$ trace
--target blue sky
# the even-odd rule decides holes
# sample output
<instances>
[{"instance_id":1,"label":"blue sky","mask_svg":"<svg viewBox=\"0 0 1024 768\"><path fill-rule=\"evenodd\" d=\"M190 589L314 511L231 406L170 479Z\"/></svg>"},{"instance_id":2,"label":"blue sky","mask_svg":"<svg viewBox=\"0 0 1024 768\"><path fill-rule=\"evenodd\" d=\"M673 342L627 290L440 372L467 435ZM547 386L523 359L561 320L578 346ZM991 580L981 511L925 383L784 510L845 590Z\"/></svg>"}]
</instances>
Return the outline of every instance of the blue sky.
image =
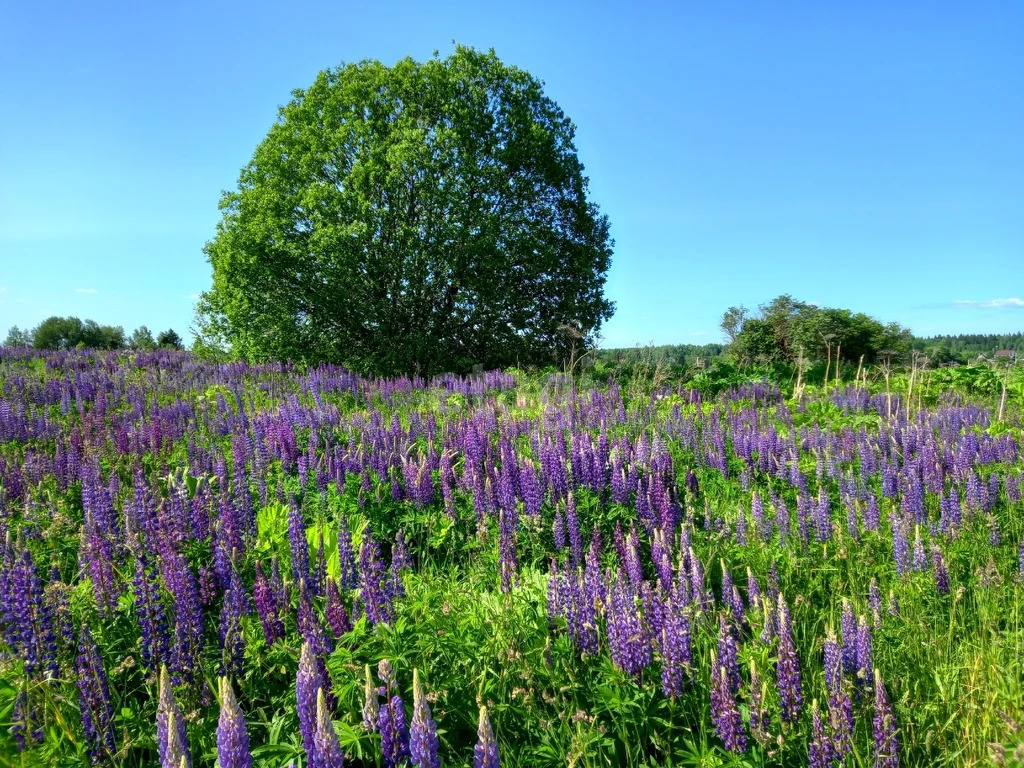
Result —
<instances>
[{"instance_id":1,"label":"blue sky","mask_svg":"<svg viewBox=\"0 0 1024 768\"><path fill-rule=\"evenodd\" d=\"M73 3L0 1L0 334L13 324L30 327L51 314L72 314L106 323L188 331L195 294L209 286L210 272L200 248L214 234L220 190L230 188L294 88L308 86L319 70L348 61L450 53L453 41L495 50L502 60L533 72L577 125L577 147L590 179L591 194L610 218L617 248L606 288L618 311L604 329L605 346L720 340L719 316L729 304L757 305L783 292L823 305L848 307L909 325L919 334L1024 330L1024 5L1017 3L652 3L631 11L624 3L192 3Z\"/></svg>"}]
</instances>

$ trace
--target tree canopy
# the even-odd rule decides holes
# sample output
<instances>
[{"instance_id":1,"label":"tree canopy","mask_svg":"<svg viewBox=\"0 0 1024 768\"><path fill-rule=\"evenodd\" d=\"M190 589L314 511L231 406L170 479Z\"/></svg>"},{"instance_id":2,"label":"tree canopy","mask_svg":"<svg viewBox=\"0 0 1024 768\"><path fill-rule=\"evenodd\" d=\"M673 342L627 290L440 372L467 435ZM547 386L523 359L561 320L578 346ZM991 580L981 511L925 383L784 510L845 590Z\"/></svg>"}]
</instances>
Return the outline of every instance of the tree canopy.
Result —
<instances>
[{"instance_id":1,"label":"tree canopy","mask_svg":"<svg viewBox=\"0 0 1024 768\"><path fill-rule=\"evenodd\" d=\"M33 347L37 349L58 350L81 348L108 349L121 349L126 347L138 351L150 351L158 347L183 349L182 338L172 329L162 332L155 341L152 334L145 325L139 327L127 339L122 326L103 325L89 319L84 320L73 316L61 317L53 315L31 330L12 325L2 346L9 347Z\"/></svg>"},{"instance_id":2,"label":"tree canopy","mask_svg":"<svg viewBox=\"0 0 1024 768\"><path fill-rule=\"evenodd\" d=\"M197 324L203 336L222 340L247 358L340 361L359 371L383 374L463 371L478 363L487 367L558 362L594 340L614 308L602 293L612 251L608 220L588 198L588 183L574 145L574 126L532 75L503 63L494 55L459 46L450 57L417 62L407 58L390 67L371 60L322 71L308 89L296 91L240 176L237 190L223 194L217 235L205 248L213 273L213 287L199 298Z\"/></svg>"},{"instance_id":3,"label":"tree canopy","mask_svg":"<svg viewBox=\"0 0 1024 768\"><path fill-rule=\"evenodd\" d=\"M857 363L863 355L864 362L873 363L884 357L901 355L909 349L911 338L910 331L896 323L884 324L866 314L844 309L821 307L803 302L784 294L761 306L757 314L752 316L745 307L730 307L723 316L721 327L732 342L731 351L742 361L764 364L796 362L801 356L811 364L838 356L846 362Z\"/></svg>"}]
</instances>

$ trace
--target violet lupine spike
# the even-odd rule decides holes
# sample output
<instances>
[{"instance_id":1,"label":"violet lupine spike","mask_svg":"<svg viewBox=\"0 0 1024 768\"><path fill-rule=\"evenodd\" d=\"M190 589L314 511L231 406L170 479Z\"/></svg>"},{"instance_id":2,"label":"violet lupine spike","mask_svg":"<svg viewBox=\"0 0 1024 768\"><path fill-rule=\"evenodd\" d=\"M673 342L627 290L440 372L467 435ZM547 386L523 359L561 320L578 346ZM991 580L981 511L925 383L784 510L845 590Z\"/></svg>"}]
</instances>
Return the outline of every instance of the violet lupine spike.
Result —
<instances>
[{"instance_id":1,"label":"violet lupine spike","mask_svg":"<svg viewBox=\"0 0 1024 768\"><path fill-rule=\"evenodd\" d=\"M876 629L881 626L882 604L882 598L876 577L872 577L869 586L868 602L872 613L873 624Z\"/></svg>"},{"instance_id":2,"label":"violet lupine spike","mask_svg":"<svg viewBox=\"0 0 1024 768\"><path fill-rule=\"evenodd\" d=\"M423 692L420 681L418 669L413 670L413 691L414 707L410 730L410 759L415 768L440 768L440 759L438 753L439 744L436 729L436 724L432 716L429 704Z\"/></svg>"},{"instance_id":3,"label":"violet lupine spike","mask_svg":"<svg viewBox=\"0 0 1024 768\"><path fill-rule=\"evenodd\" d=\"M788 608L783 597L780 594L778 603L779 625L779 640L777 666L777 682L782 720L791 724L798 722L802 705L801 676L799 664L792 633L792 625Z\"/></svg>"},{"instance_id":4,"label":"violet lupine spike","mask_svg":"<svg viewBox=\"0 0 1024 768\"><path fill-rule=\"evenodd\" d=\"M309 642L303 642L296 680L296 707L304 749L312 763L314 752L314 733L316 725L317 711L317 695L325 683L315 656Z\"/></svg>"},{"instance_id":5,"label":"violet lupine spike","mask_svg":"<svg viewBox=\"0 0 1024 768\"><path fill-rule=\"evenodd\" d=\"M304 515L294 497L289 497L288 526L288 536L291 554L291 558L293 579L296 584L303 580L309 581L310 575L310 563L309 552Z\"/></svg>"},{"instance_id":6,"label":"violet lupine spike","mask_svg":"<svg viewBox=\"0 0 1024 768\"><path fill-rule=\"evenodd\" d=\"M364 532L360 555L360 598L371 626L392 621L392 607L385 588L386 571L382 559L379 545L373 537L368 526Z\"/></svg>"},{"instance_id":7,"label":"violet lupine spike","mask_svg":"<svg viewBox=\"0 0 1024 768\"><path fill-rule=\"evenodd\" d=\"M346 590L354 588L358 585L358 576L354 552L352 547L351 534L346 516L342 513L339 517L338 534L339 566L339 580L341 588Z\"/></svg>"},{"instance_id":8,"label":"violet lupine spike","mask_svg":"<svg viewBox=\"0 0 1024 768\"><path fill-rule=\"evenodd\" d=\"M352 630L352 625L339 591L337 583L334 579L329 577L327 581L327 594L325 610L325 617L330 628L335 637L338 638Z\"/></svg>"},{"instance_id":9,"label":"violet lupine spike","mask_svg":"<svg viewBox=\"0 0 1024 768\"><path fill-rule=\"evenodd\" d=\"M830 626L827 631L823 649L824 661L824 674L827 687L830 692L837 690L840 686L843 678L842 654L836 636Z\"/></svg>"},{"instance_id":10,"label":"violet lupine spike","mask_svg":"<svg viewBox=\"0 0 1024 768\"><path fill-rule=\"evenodd\" d=\"M389 768L397 768L402 765L409 756L409 734L406 722L404 704L397 692L393 692L393 678L385 674L381 666L378 671L385 684L385 701L379 710L378 725L381 736L381 744L384 763Z\"/></svg>"},{"instance_id":11,"label":"violet lupine spike","mask_svg":"<svg viewBox=\"0 0 1024 768\"><path fill-rule=\"evenodd\" d=\"M318 689L316 696L316 708L315 729L313 737L313 751L310 755L309 768L344 768L344 756L330 716L330 709L323 689Z\"/></svg>"},{"instance_id":12,"label":"violet lupine spike","mask_svg":"<svg viewBox=\"0 0 1024 768\"><path fill-rule=\"evenodd\" d=\"M873 726L874 768L898 768L898 740L894 713L886 694L880 671L876 669L874 675L875 692Z\"/></svg>"},{"instance_id":13,"label":"violet lupine spike","mask_svg":"<svg viewBox=\"0 0 1024 768\"><path fill-rule=\"evenodd\" d=\"M167 748L165 753L164 760L161 764L161 768L191 768L191 759L186 740L183 735L184 725L180 714L172 712L169 716L168 721L169 730Z\"/></svg>"},{"instance_id":14,"label":"violet lupine spike","mask_svg":"<svg viewBox=\"0 0 1024 768\"><path fill-rule=\"evenodd\" d=\"M159 759L163 768L177 768L183 756L187 764L191 766L191 755L189 749L185 720L174 696L169 673L166 665L162 665L160 670L157 712L157 738Z\"/></svg>"},{"instance_id":15,"label":"violet lupine spike","mask_svg":"<svg viewBox=\"0 0 1024 768\"><path fill-rule=\"evenodd\" d=\"M948 570L941 550L937 544L933 544L932 555L934 578L937 592L943 595L948 595L950 591L950 579Z\"/></svg>"},{"instance_id":16,"label":"violet lupine spike","mask_svg":"<svg viewBox=\"0 0 1024 768\"><path fill-rule=\"evenodd\" d=\"M150 565L148 558L140 546L135 548L135 574L133 589L141 634L143 664L152 671L156 665L170 658L170 631L156 571Z\"/></svg>"},{"instance_id":17,"label":"violet lupine spike","mask_svg":"<svg viewBox=\"0 0 1024 768\"><path fill-rule=\"evenodd\" d=\"M115 737L113 729L113 712L107 675L97 648L88 626L83 626L75 668L83 728L87 744L87 752L94 765L109 761L115 753Z\"/></svg>"},{"instance_id":18,"label":"violet lupine spike","mask_svg":"<svg viewBox=\"0 0 1024 768\"><path fill-rule=\"evenodd\" d=\"M720 665L727 670L730 687L733 694L737 693L741 683L741 679L738 658L738 646L736 633L734 627L725 614L720 614L719 619L719 632L717 644L717 656Z\"/></svg>"},{"instance_id":19,"label":"violet lupine spike","mask_svg":"<svg viewBox=\"0 0 1024 768\"><path fill-rule=\"evenodd\" d=\"M856 645L857 641L857 620L851 603L847 598L843 598L842 605L841 625L842 641L842 657L844 673L851 677L856 675L857 667Z\"/></svg>"},{"instance_id":20,"label":"violet lupine spike","mask_svg":"<svg viewBox=\"0 0 1024 768\"><path fill-rule=\"evenodd\" d=\"M239 707L229 680L226 676L219 677L220 711L216 737L218 762L219 768L252 768L252 759L245 718Z\"/></svg>"},{"instance_id":21,"label":"violet lupine spike","mask_svg":"<svg viewBox=\"0 0 1024 768\"><path fill-rule=\"evenodd\" d=\"M716 732L728 751L738 754L746 752L747 744L742 717L737 706L726 668L718 663L717 653L712 650L711 661L711 713Z\"/></svg>"},{"instance_id":22,"label":"violet lupine spike","mask_svg":"<svg viewBox=\"0 0 1024 768\"><path fill-rule=\"evenodd\" d=\"M666 601L664 622L659 636L659 651L661 655L661 675L662 691L666 697L677 698L682 695L685 683L689 677L692 659L690 623L684 607L676 594L669 597Z\"/></svg>"},{"instance_id":23,"label":"violet lupine spike","mask_svg":"<svg viewBox=\"0 0 1024 768\"><path fill-rule=\"evenodd\" d=\"M831 749L831 741L826 733L817 700L813 700L812 705L812 724L811 737L808 742L808 758L809 768L832 768L833 764Z\"/></svg>"},{"instance_id":24,"label":"violet lupine spike","mask_svg":"<svg viewBox=\"0 0 1024 768\"><path fill-rule=\"evenodd\" d=\"M474 768L500 768L500 761L498 747L488 714L486 706L481 706L479 715L478 728L478 738L474 748L474 759L473 764Z\"/></svg>"},{"instance_id":25,"label":"violet lupine spike","mask_svg":"<svg viewBox=\"0 0 1024 768\"><path fill-rule=\"evenodd\" d=\"M518 534L518 527L515 515L503 509L499 511L499 540L498 544L499 552L500 590L503 593L509 593L519 583L517 546Z\"/></svg>"},{"instance_id":26,"label":"violet lupine spike","mask_svg":"<svg viewBox=\"0 0 1024 768\"><path fill-rule=\"evenodd\" d=\"M283 623L281 619L282 606L278 603L278 596L264 573L261 563L257 562L255 567L256 575L253 591L253 601L264 632L265 641L269 647L283 639L285 632Z\"/></svg>"}]
</instances>

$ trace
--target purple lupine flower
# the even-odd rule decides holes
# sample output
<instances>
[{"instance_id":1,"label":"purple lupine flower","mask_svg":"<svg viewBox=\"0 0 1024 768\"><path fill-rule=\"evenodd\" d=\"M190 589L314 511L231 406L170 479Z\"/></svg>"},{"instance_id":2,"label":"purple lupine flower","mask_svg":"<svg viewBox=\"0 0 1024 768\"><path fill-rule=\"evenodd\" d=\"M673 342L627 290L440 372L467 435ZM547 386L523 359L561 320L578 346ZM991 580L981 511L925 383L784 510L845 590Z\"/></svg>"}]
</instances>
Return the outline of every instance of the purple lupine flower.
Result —
<instances>
[{"instance_id":1,"label":"purple lupine flower","mask_svg":"<svg viewBox=\"0 0 1024 768\"><path fill-rule=\"evenodd\" d=\"M26 735L30 736L34 743L41 744L44 739L44 732L42 727L37 727L33 715L28 696L27 688L23 685L19 690L11 715L11 725L9 730L11 735L15 740L16 748L19 753L25 751L28 746Z\"/></svg>"},{"instance_id":2,"label":"purple lupine flower","mask_svg":"<svg viewBox=\"0 0 1024 768\"><path fill-rule=\"evenodd\" d=\"M365 667L364 701L362 712L362 721L364 729L368 732L373 732L377 730L380 710L378 688L374 685L369 663Z\"/></svg>"},{"instance_id":3,"label":"purple lupine flower","mask_svg":"<svg viewBox=\"0 0 1024 768\"><path fill-rule=\"evenodd\" d=\"M614 663L627 674L636 677L651 663L652 655L649 636L637 606L636 594L629 583L618 576L608 590L610 604L608 613L607 630L610 654Z\"/></svg>"},{"instance_id":4,"label":"purple lupine flower","mask_svg":"<svg viewBox=\"0 0 1024 768\"><path fill-rule=\"evenodd\" d=\"M308 581L310 577L310 570L309 547L307 539L305 520L301 509L292 496L289 500L288 527L288 537L291 554L291 559L293 578L296 584L303 580Z\"/></svg>"},{"instance_id":5,"label":"purple lupine flower","mask_svg":"<svg viewBox=\"0 0 1024 768\"><path fill-rule=\"evenodd\" d=\"M844 673L850 676L856 676L857 666L856 646L857 642L857 620L851 603L848 598L843 598L842 605L841 625L842 643L842 657Z\"/></svg>"},{"instance_id":6,"label":"purple lupine flower","mask_svg":"<svg viewBox=\"0 0 1024 768\"><path fill-rule=\"evenodd\" d=\"M250 606L240 578L232 565L230 586L225 593L221 611L220 630L219 636L222 654L221 661L222 671L226 674L242 675L245 647L245 637L242 625L242 618L250 612Z\"/></svg>"},{"instance_id":7,"label":"purple lupine flower","mask_svg":"<svg viewBox=\"0 0 1024 768\"><path fill-rule=\"evenodd\" d=\"M180 768L181 760L185 759L186 766L191 766L191 756L187 736L185 720L174 696L168 671L166 665L162 665L160 670L157 715L157 736L159 757L162 768Z\"/></svg>"},{"instance_id":8,"label":"purple lupine flower","mask_svg":"<svg viewBox=\"0 0 1024 768\"><path fill-rule=\"evenodd\" d=\"M256 562L256 576L253 591L253 601L262 626L267 645L273 645L278 641L284 638L285 631L281 616L281 607L278 602L278 596L265 575L260 562Z\"/></svg>"},{"instance_id":9,"label":"purple lupine flower","mask_svg":"<svg viewBox=\"0 0 1024 768\"><path fill-rule=\"evenodd\" d=\"M329 577L327 581L327 593L325 615L328 625L336 638L340 637L353 629L337 584L334 579Z\"/></svg>"},{"instance_id":10,"label":"purple lupine flower","mask_svg":"<svg viewBox=\"0 0 1024 768\"><path fill-rule=\"evenodd\" d=\"M938 545L933 543L932 554L934 578L937 591L944 596L950 593L950 579L948 570L941 550Z\"/></svg>"},{"instance_id":11,"label":"purple lupine flower","mask_svg":"<svg viewBox=\"0 0 1024 768\"><path fill-rule=\"evenodd\" d=\"M108 761L113 757L115 750L115 737L113 729L113 713L107 675L98 650L88 626L83 626L75 668L83 728L87 744L87 751L93 765Z\"/></svg>"},{"instance_id":12,"label":"purple lupine flower","mask_svg":"<svg viewBox=\"0 0 1024 768\"><path fill-rule=\"evenodd\" d=\"M730 688L734 695L738 692L741 681L740 670L738 660L738 647L736 633L731 622L727 618L725 614L719 614L719 634L717 644L717 656L720 665L727 670Z\"/></svg>"},{"instance_id":13,"label":"purple lupine flower","mask_svg":"<svg viewBox=\"0 0 1024 768\"><path fill-rule=\"evenodd\" d=\"M314 607L306 582L302 581L299 585L299 596L297 616L297 621L299 632L303 639L310 643L314 654L318 657L322 656L331 650L331 644L325 632L319 616Z\"/></svg>"},{"instance_id":14,"label":"purple lupine flower","mask_svg":"<svg viewBox=\"0 0 1024 768\"><path fill-rule=\"evenodd\" d=\"M357 586L358 578L354 552L352 546L351 536L346 515L339 515L338 536L339 562L339 581L342 589L351 589Z\"/></svg>"},{"instance_id":15,"label":"purple lupine flower","mask_svg":"<svg viewBox=\"0 0 1024 768\"><path fill-rule=\"evenodd\" d=\"M486 706L481 706L480 710L478 728L478 739L474 749L474 768L500 768L500 762L497 742L496 742Z\"/></svg>"},{"instance_id":16,"label":"purple lupine flower","mask_svg":"<svg viewBox=\"0 0 1024 768\"><path fill-rule=\"evenodd\" d=\"M690 624L678 595L674 595L666 601L665 616L658 638L661 658L661 673L662 691L666 697L677 698L682 695L685 681L688 677L692 661Z\"/></svg>"},{"instance_id":17,"label":"purple lupine flower","mask_svg":"<svg viewBox=\"0 0 1024 768\"><path fill-rule=\"evenodd\" d=\"M381 558L380 548L368 526L365 530L360 553L360 599L371 625L382 623L388 623L393 620L391 604L384 588L385 568Z\"/></svg>"},{"instance_id":18,"label":"purple lupine flower","mask_svg":"<svg viewBox=\"0 0 1024 768\"><path fill-rule=\"evenodd\" d=\"M917 571L923 571L927 566L927 558L921 534L920 525L915 526L915 536L913 548L913 569Z\"/></svg>"},{"instance_id":19,"label":"purple lupine flower","mask_svg":"<svg viewBox=\"0 0 1024 768\"><path fill-rule=\"evenodd\" d=\"M518 558L517 553L518 523L516 514L502 509L499 513L499 555L500 589L502 593L511 592L513 586L518 586Z\"/></svg>"},{"instance_id":20,"label":"purple lupine flower","mask_svg":"<svg viewBox=\"0 0 1024 768\"><path fill-rule=\"evenodd\" d=\"M784 599L780 594L778 603L779 625L779 641L777 665L777 682L782 720L791 724L795 723L799 718L802 702L801 679L799 663L792 634L792 626L789 611Z\"/></svg>"},{"instance_id":21,"label":"purple lupine flower","mask_svg":"<svg viewBox=\"0 0 1024 768\"><path fill-rule=\"evenodd\" d=\"M421 687L418 669L413 670L413 687L414 709L410 729L410 757L412 764L418 768L440 768L440 759L438 753L439 744L436 729L436 724L432 717L429 705Z\"/></svg>"},{"instance_id":22,"label":"purple lupine flower","mask_svg":"<svg viewBox=\"0 0 1024 768\"><path fill-rule=\"evenodd\" d=\"M392 559L390 567L387 591L390 601L403 597L405 592L402 576L403 572L411 567L411 560L406 549L404 531L400 530L397 535L395 543L392 549Z\"/></svg>"},{"instance_id":23,"label":"purple lupine flower","mask_svg":"<svg viewBox=\"0 0 1024 768\"><path fill-rule=\"evenodd\" d=\"M635 524L631 528L631 530L625 540L625 552L626 556L624 564L625 570L630 582L634 588L638 588L643 579L642 569L639 551L638 536Z\"/></svg>"},{"instance_id":24,"label":"purple lupine flower","mask_svg":"<svg viewBox=\"0 0 1024 768\"><path fill-rule=\"evenodd\" d=\"M747 568L747 601L752 610L760 606L760 600L762 593L760 586L749 565Z\"/></svg>"},{"instance_id":25,"label":"purple lupine flower","mask_svg":"<svg viewBox=\"0 0 1024 768\"><path fill-rule=\"evenodd\" d=\"M812 705L812 727L811 738L808 742L808 752L809 768L832 768L833 762L831 751L831 742L826 733L823 723L817 700L813 700Z\"/></svg>"},{"instance_id":26,"label":"purple lupine flower","mask_svg":"<svg viewBox=\"0 0 1024 768\"><path fill-rule=\"evenodd\" d=\"M344 768L344 756L330 716L330 708L323 688L317 690L316 699L316 709L315 728L313 736L313 750L310 754L309 768Z\"/></svg>"},{"instance_id":27,"label":"purple lupine flower","mask_svg":"<svg viewBox=\"0 0 1024 768\"><path fill-rule=\"evenodd\" d=\"M172 645L172 657L170 667L175 684L190 683L196 680L201 670L202 641L204 630L203 611L195 575L184 556L179 553L172 553L164 566L164 581L174 598L175 614L174 641Z\"/></svg>"},{"instance_id":28,"label":"purple lupine flower","mask_svg":"<svg viewBox=\"0 0 1024 768\"><path fill-rule=\"evenodd\" d=\"M553 523L553 535L556 551L561 552L567 546L565 526L564 520L560 510L557 510L554 516Z\"/></svg>"},{"instance_id":29,"label":"purple lupine flower","mask_svg":"<svg viewBox=\"0 0 1024 768\"><path fill-rule=\"evenodd\" d=\"M296 690L297 712L304 749L312 762L314 753L314 733L316 726L317 714L316 710L317 694L325 686L325 681L321 672L320 666L309 642L303 642L296 680Z\"/></svg>"},{"instance_id":30,"label":"purple lupine flower","mask_svg":"<svg viewBox=\"0 0 1024 768\"><path fill-rule=\"evenodd\" d=\"M7 632L11 637L11 646L19 651L25 662L26 675L33 676L44 668L54 677L58 676L57 658L57 643L51 611L30 552L26 548L11 569L8 582L5 586L4 597L8 603L4 612L7 616Z\"/></svg>"},{"instance_id":31,"label":"purple lupine flower","mask_svg":"<svg viewBox=\"0 0 1024 768\"><path fill-rule=\"evenodd\" d=\"M385 659L378 663L378 674L384 684L385 702L379 709L378 726L381 736L381 744L384 763L389 768L396 768L404 764L404 760L409 757L409 734L405 714L404 703L395 689L395 679L393 667L389 661Z\"/></svg>"},{"instance_id":32,"label":"purple lupine flower","mask_svg":"<svg viewBox=\"0 0 1024 768\"><path fill-rule=\"evenodd\" d=\"M876 669L874 674L875 690L873 729L874 755L874 768L898 768L898 743L894 713L886 694L880 671Z\"/></svg>"},{"instance_id":33,"label":"purple lupine flower","mask_svg":"<svg viewBox=\"0 0 1024 768\"><path fill-rule=\"evenodd\" d=\"M882 598L876 577L872 577L869 586L868 601L871 612L874 626L877 630L881 625Z\"/></svg>"},{"instance_id":34,"label":"purple lupine flower","mask_svg":"<svg viewBox=\"0 0 1024 768\"><path fill-rule=\"evenodd\" d=\"M148 558L140 545L134 551L135 567L135 575L133 589L141 636L143 664L149 669L155 669L158 664L170 658L170 636L165 607L161 595L157 573L150 565Z\"/></svg>"},{"instance_id":35,"label":"purple lupine flower","mask_svg":"<svg viewBox=\"0 0 1024 768\"><path fill-rule=\"evenodd\" d=\"M741 715L737 706L732 686L728 678L729 674L725 667L719 664L716 652L712 650L711 663L711 711L716 733L723 742L727 750L737 754L744 753L747 748L746 736Z\"/></svg>"},{"instance_id":36,"label":"purple lupine flower","mask_svg":"<svg viewBox=\"0 0 1024 768\"><path fill-rule=\"evenodd\" d=\"M843 669L841 651L835 635L830 626L827 631L823 649L824 661L824 669L826 684L830 692L836 690L840 687L843 677Z\"/></svg>"},{"instance_id":37,"label":"purple lupine flower","mask_svg":"<svg viewBox=\"0 0 1024 768\"><path fill-rule=\"evenodd\" d=\"M221 706L216 738L218 763L220 768L252 768L252 759L245 719L239 707L231 685L227 677L222 675L219 680Z\"/></svg>"}]
</instances>

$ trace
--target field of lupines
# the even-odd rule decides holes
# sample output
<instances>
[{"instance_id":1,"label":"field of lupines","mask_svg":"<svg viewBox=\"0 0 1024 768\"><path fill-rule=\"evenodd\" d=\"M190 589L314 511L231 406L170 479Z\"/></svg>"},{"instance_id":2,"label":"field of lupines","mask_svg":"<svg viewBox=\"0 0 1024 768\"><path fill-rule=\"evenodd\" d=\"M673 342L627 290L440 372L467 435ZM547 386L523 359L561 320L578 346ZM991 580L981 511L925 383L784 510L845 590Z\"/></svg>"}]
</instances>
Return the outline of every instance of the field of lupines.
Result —
<instances>
[{"instance_id":1,"label":"field of lupines","mask_svg":"<svg viewBox=\"0 0 1024 768\"><path fill-rule=\"evenodd\" d=\"M0 352L0 765L238 766L634 766L793 765L908 766L1022 764L1024 736L1024 517L1020 413L997 425L988 409L951 398L921 407L852 387L790 402L770 385L748 385L709 399L687 390L578 389L570 379L494 373L471 379L366 380L340 369L205 363L186 355Z\"/></svg>"}]
</instances>

